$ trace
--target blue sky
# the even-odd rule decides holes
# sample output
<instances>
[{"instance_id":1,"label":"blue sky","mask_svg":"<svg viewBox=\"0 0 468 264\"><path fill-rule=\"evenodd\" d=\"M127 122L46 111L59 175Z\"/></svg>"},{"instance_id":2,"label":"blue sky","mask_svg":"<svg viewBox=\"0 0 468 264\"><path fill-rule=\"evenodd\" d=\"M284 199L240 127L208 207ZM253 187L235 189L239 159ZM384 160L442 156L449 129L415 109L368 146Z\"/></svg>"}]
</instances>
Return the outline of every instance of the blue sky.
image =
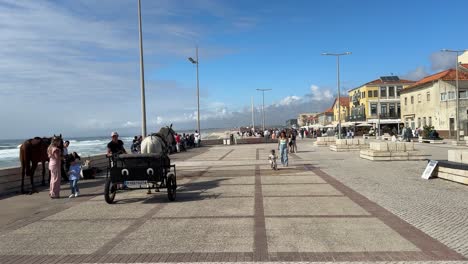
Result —
<instances>
[{"instance_id":1,"label":"blue sky","mask_svg":"<svg viewBox=\"0 0 468 264\"><path fill-rule=\"evenodd\" d=\"M302 112L322 111L329 107L336 93L336 61L334 57L320 56L322 52L353 52L341 59L341 90L345 91L382 76L392 74L416 80L424 76L451 66L455 59L449 54L439 52L441 48L468 49L466 19L467 1L332 1L218 1L212 0L158 1L142 0L142 12L145 61L148 131L154 131L173 122L176 129L191 129L196 127L196 74L194 66L186 58L195 55L195 46L199 45L202 128L250 125L250 99L254 96L258 125L261 94L254 89L261 88L273 89L265 94L267 124L280 124ZM0 138L22 138L60 133L72 136L106 135L113 129L129 135L140 134L140 105L137 0L72 0L58 1L32 0L28 1L0 0L0 58L0 119L3 123Z\"/></svg>"}]
</instances>

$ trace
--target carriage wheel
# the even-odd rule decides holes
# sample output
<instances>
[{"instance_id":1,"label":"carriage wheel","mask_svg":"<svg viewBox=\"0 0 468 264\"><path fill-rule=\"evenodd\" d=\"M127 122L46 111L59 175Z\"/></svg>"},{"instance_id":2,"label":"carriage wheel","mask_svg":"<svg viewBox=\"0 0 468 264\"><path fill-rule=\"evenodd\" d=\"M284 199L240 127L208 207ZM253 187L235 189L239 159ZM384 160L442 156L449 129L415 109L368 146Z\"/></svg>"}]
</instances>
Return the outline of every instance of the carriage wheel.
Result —
<instances>
[{"instance_id":1,"label":"carriage wheel","mask_svg":"<svg viewBox=\"0 0 468 264\"><path fill-rule=\"evenodd\" d=\"M115 196L117 191L117 184L112 182L110 178L107 178L105 184L105 190L104 194L105 200L108 204L112 204L114 201Z\"/></svg>"},{"instance_id":2,"label":"carriage wheel","mask_svg":"<svg viewBox=\"0 0 468 264\"><path fill-rule=\"evenodd\" d=\"M176 198L176 189L177 187L175 174L171 173L167 175L167 188L168 198L170 201L174 201Z\"/></svg>"}]
</instances>

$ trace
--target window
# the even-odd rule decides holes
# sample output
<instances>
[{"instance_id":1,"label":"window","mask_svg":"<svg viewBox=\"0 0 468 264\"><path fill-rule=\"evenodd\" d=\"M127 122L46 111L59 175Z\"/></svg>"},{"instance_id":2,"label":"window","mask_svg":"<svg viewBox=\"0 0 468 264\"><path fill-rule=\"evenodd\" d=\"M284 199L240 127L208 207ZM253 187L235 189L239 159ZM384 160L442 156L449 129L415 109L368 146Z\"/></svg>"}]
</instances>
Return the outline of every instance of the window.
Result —
<instances>
[{"instance_id":1,"label":"window","mask_svg":"<svg viewBox=\"0 0 468 264\"><path fill-rule=\"evenodd\" d=\"M366 96L365 92L362 92L361 97L361 98L365 98Z\"/></svg>"},{"instance_id":2,"label":"window","mask_svg":"<svg viewBox=\"0 0 468 264\"><path fill-rule=\"evenodd\" d=\"M426 126L426 117L423 117L423 125L422 123L423 127Z\"/></svg>"},{"instance_id":3,"label":"window","mask_svg":"<svg viewBox=\"0 0 468 264\"><path fill-rule=\"evenodd\" d=\"M377 113L377 105L376 103L372 103L371 106L371 115L376 115Z\"/></svg>"},{"instance_id":4,"label":"window","mask_svg":"<svg viewBox=\"0 0 468 264\"><path fill-rule=\"evenodd\" d=\"M397 97L401 96L400 95L400 93L403 88L402 86L397 86Z\"/></svg>"},{"instance_id":5,"label":"window","mask_svg":"<svg viewBox=\"0 0 468 264\"><path fill-rule=\"evenodd\" d=\"M407 103L407 97L405 97L404 100L404 104L406 107Z\"/></svg>"},{"instance_id":6,"label":"window","mask_svg":"<svg viewBox=\"0 0 468 264\"><path fill-rule=\"evenodd\" d=\"M421 127L421 119L419 116L417 122L418 128Z\"/></svg>"},{"instance_id":7,"label":"window","mask_svg":"<svg viewBox=\"0 0 468 264\"><path fill-rule=\"evenodd\" d=\"M431 126L432 126L432 117L428 117L428 125Z\"/></svg>"},{"instance_id":8,"label":"window","mask_svg":"<svg viewBox=\"0 0 468 264\"><path fill-rule=\"evenodd\" d=\"M401 110L400 103L397 103L397 117L400 117Z\"/></svg>"},{"instance_id":9,"label":"window","mask_svg":"<svg viewBox=\"0 0 468 264\"><path fill-rule=\"evenodd\" d=\"M390 103L389 106L389 113L390 117L394 117L396 116L395 107L395 103Z\"/></svg>"},{"instance_id":10,"label":"window","mask_svg":"<svg viewBox=\"0 0 468 264\"><path fill-rule=\"evenodd\" d=\"M428 103L430 100L430 92L427 92L426 96L427 98Z\"/></svg>"},{"instance_id":11,"label":"window","mask_svg":"<svg viewBox=\"0 0 468 264\"><path fill-rule=\"evenodd\" d=\"M414 98L415 97L411 96L411 104L414 104Z\"/></svg>"},{"instance_id":12,"label":"window","mask_svg":"<svg viewBox=\"0 0 468 264\"><path fill-rule=\"evenodd\" d=\"M373 92L373 97L378 97L378 92L379 91L375 90Z\"/></svg>"},{"instance_id":13,"label":"window","mask_svg":"<svg viewBox=\"0 0 468 264\"><path fill-rule=\"evenodd\" d=\"M459 91L459 98L462 99L467 99L468 97L468 91Z\"/></svg>"},{"instance_id":14,"label":"window","mask_svg":"<svg viewBox=\"0 0 468 264\"><path fill-rule=\"evenodd\" d=\"M391 86L389 88L388 86L388 91L390 99L391 98L395 98L395 87Z\"/></svg>"},{"instance_id":15,"label":"window","mask_svg":"<svg viewBox=\"0 0 468 264\"><path fill-rule=\"evenodd\" d=\"M421 94L418 94L418 103L421 103Z\"/></svg>"},{"instance_id":16,"label":"window","mask_svg":"<svg viewBox=\"0 0 468 264\"><path fill-rule=\"evenodd\" d=\"M387 97L387 87L380 87L380 94L381 98L383 97Z\"/></svg>"},{"instance_id":17,"label":"window","mask_svg":"<svg viewBox=\"0 0 468 264\"><path fill-rule=\"evenodd\" d=\"M446 99L451 100L455 99L455 92L453 91L449 91L448 94L448 98Z\"/></svg>"},{"instance_id":18,"label":"window","mask_svg":"<svg viewBox=\"0 0 468 264\"><path fill-rule=\"evenodd\" d=\"M385 116L387 113L387 104L381 104L381 110L380 114Z\"/></svg>"},{"instance_id":19,"label":"window","mask_svg":"<svg viewBox=\"0 0 468 264\"><path fill-rule=\"evenodd\" d=\"M440 100L442 101L446 101L447 99L447 94L448 93L444 92L440 94Z\"/></svg>"},{"instance_id":20,"label":"window","mask_svg":"<svg viewBox=\"0 0 468 264\"><path fill-rule=\"evenodd\" d=\"M368 97L372 97L372 91L368 91Z\"/></svg>"}]
</instances>

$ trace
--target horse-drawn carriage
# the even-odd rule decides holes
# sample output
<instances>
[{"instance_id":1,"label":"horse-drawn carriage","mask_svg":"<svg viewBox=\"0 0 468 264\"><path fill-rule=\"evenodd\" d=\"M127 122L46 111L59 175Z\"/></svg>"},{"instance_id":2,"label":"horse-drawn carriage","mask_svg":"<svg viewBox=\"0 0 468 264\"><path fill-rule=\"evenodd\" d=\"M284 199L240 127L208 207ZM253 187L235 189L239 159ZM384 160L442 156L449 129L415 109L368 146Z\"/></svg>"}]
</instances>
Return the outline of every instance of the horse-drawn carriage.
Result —
<instances>
[{"instance_id":1,"label":"horse-drawn carriage","mask_svg":"<svg viewBox=\"0 0 468 264\"><path fill-rule=\"evenodd\" d=\"M175 165L170 165L170 159L164 155L149 153L151 154L123 154L110 157L110 166L106 180L104 194L106 202L110 204L114 202L115 197L118 190L135 189L148 189L148 193L151 193L151 188L155 188L157 192L161 188L167 188L167 193L169 201L174 201L176 197L176 190L177 186L176 177L176 170Z\"/></svg>"},{"instance_id":2,"label":"horse-drawn carriage","mask_svg":"<svg viewBox=\"0 0 468 264\"><path fill-rule=\"evenodd\" d=\"M174 132L171 127L167 127L161 128L160 132L147 137L142 141L141 148L142 154L125 154L115 155L109 158L109 164L105 186L105 190L104 194L106 202L110 204L114 202L116 191L130 189L147 189L150 194L153 187L157 192L161 188L167 188L167 193L169 201L174 201L176 197L176 190L177 186L175 165L171 165L168 155L170 147L174 144Z\"/></svg>"}]
</instances>

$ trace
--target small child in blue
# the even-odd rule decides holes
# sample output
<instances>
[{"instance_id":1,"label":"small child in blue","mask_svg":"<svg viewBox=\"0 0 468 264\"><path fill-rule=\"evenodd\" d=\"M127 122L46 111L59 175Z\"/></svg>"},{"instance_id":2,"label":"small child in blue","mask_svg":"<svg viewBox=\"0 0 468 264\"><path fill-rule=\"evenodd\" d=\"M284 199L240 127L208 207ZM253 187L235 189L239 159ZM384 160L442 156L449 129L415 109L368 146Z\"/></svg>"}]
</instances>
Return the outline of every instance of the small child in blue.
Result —
<instances>
[{"instance_id":1,"label":"small child in blue","mask_svg":"<svg viewBox=\"0 0 468 264\"><path fill-rule=\"evenodd\" d=\"M80 178L81 166L81 160L79 155L75 152L73 152L70 156L70 166L68 174L69 176L69 180L71 192L71 195L68 197L70 198L79 196L79 193L78 182Z\"/></svg>"}]
</instances>

